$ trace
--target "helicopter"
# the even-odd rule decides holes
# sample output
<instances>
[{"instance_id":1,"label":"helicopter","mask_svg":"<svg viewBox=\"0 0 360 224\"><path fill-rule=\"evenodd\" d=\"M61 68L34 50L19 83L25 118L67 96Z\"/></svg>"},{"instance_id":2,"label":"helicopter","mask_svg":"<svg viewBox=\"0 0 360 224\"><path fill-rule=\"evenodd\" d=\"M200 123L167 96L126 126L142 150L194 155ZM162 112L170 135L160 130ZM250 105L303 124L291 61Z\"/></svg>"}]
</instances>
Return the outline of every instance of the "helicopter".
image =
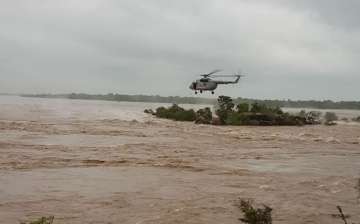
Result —
<instances>
[{"instance_id":1,"label":"helicopter","mask_svg":"<svg viewBox=\"0 0 360 224\"><path fill-rule=\"evenodd\" d=\"M197 94L199 90L200 94L204 91L211 91L212 94L214 94L214 90L217 88L218 84L234 84L238 83L238 82L243 75L240 75L240 72L236 73L233 75L212 75L219 72L223 70L216 69L209 73L205 74L201 74L202 78L199 79L191 83L189 87L190 89L195 91L195 94ZM215 80L211 79L214 77L235 77L237 78L233 81L227 81Z\"/></svg>"}]
</instances>

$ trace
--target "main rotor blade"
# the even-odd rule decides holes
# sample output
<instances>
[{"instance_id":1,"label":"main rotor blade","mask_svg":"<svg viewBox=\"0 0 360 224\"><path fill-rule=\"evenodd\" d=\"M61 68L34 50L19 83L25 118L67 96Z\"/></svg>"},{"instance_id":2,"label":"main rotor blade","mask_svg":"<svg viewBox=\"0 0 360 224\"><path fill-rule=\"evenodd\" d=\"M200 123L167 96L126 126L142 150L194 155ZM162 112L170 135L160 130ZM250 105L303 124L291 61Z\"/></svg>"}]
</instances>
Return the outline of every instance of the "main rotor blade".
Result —
<instances>
[{"instance_id":1,"label":"main rotor blade","mask_svg":"<svg viewBox=\"0 0 360 224\"><path fill-rule=\"evenodd\" d=\"M207 74L204 74L208 76L209 76L215 73L222 71L221 69L218 69L214 70L211 72Z\"/></svg>"},{"instance_id":2,"label":"main rotor blade","mask_svg":"<svg viewBox=\"0 0 360 224\"><path fill-rule=\"evenodd\" d=\"M240 75L213 75L212 77L236 77ZM241 75L240 76L241 76Z\"/></svg>"}]
</instances>

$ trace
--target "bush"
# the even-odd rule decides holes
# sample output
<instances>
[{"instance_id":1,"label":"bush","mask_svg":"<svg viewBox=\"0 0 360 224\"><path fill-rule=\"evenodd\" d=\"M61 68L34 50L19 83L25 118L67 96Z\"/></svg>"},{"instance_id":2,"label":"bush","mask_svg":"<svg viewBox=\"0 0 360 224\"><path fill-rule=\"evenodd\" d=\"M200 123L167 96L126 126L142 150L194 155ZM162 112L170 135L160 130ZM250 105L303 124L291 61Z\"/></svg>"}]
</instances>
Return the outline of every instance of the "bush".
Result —
<instances>
[{"instance_id":1,"label":"bush","mask_svg":"<svg viewBox=\"0 0 360 224\"><path fill-rule=\"evenodd\" d=\"M179 111L175 113L174 119L178 121L195 121L196 119L196 114L194 110L192 109L189 110Z\"/></svg>"},{"instance_id":2,"label":"bush","mask_svg":"<svg viewBox=\"0 0 360 224\"><path fill-rule=\"evenodd\" d=\"M281 108L277 106L278 107L272 108L271 107L271 112L274 113L279 114L280 115L284 113L281 109Z\"/></svg>"},{"instance_id":3,"label":"bush","mask_svg":"<svg viewBox=\"0 0 360 224\"><path fill-rule=\"evenodd\" d=\"M248 114L243 113L239 113L233 112L229 114L225 122L226 124L231 125L249 125L250 118Z\"/></svg>"},{"instance_id":4,"label":"bush","mask_svg":"<svg viewBox=\"0 0 360 224\"><path fill-rule=\"evenodd\" d=\"M254 103L253 105L252 103L251 109L250 111L254 113L258 113L271 114L283 114L283 112L280 107L269 107L264 104Z\"/></svg>"},{"instance_id":5,"label":"bush","mask_svg":"<svg viewBox=\"0 0 360 224\"><path fill-rule=\"evenodd\" d=\"M54 216L50 216L48 217L42 217L39 219L34 221L30 221L28 224L52 224L54 219ZM20 223L22 224L26 224L25 222Z\"/></svg>"},{"instance_id":6,"label":"bush","mask_svg":"<svg viewBox=\"0 0 360 224\"><path fill-rule=\"evenodd\" d=\"M296 125L300 126L306 124L306 119L302 117L298 116L291 115L288 113L284 113L282 114L277 116L276 119L276 124L279 125Z\"/></svg>"},{"instance_id":7,"label":"bush","mask_svg":"<svg viewBox=\"0 0 360 224\"><path fill-rule=\"evenodd\" d=\"M327 125L332 125L337 124L333 122L339 119L338 118L337 115L333 112L326 112L324 116L326 126Z\"/></svg>"},{"instance_id":8,"label":"bush","mask_svg":"<svg viewBox=\"0 0 360 224\"><path fill-rule=\"evenodd\" d=\"M306 115L306 111L305 110L301 110L298 114L299 117L304 117L305 119Z\"/></svg>"},{"instance_id":9,"label":"bush","mask_svg":"<svg viewBox=\"0 0 360 224\"><path fill-rule=\"evenodd\" d=\"M244 217L239 219L241 221L245 223L252 224L271 224L272 222L272 217L271 213L273 209L263 204L263 208L256 208L252 205L252 201L248 200L240 200L236 206L244 213Z\"/></svg>"},{"instance_id":10,"label":"bush","mask_svg":"<svg viewBox=\"0 0 360 224\"><path fill-rule=\"evenodd\" d=\"M212 120L212 113L209 107L207 107L203 109L199 109L196 113L196 118L195 123L198 124L211 124Z\"/></svg>"},{"instance_id":11,"label":"bush","mask_svg":"<svg viewBox=\"0 0 360 224\"><path fill-rule=\"evenodd\" d=\"M251 108L249 112L249 104L245 103L237 104L235 112L233 109L234 105L230 97L221 96L218 100L219 109L215 111L219 118L221 124L232 125L304 125L306 122L306 118L299 116L294 116L283 112L280 107L269 107L264 104L255 103L251 105ZM303 112L303 116L305 116L305 112Z\"/></svg>"},{"instance_id":12,"label":"bush","mask_svg":"<svg viewBox=\"0 0 360 224\"><path fill-rule=\"evenodd\" d=\"M251 110L249 110L253 113L261 113L265 111L266 109L265 110L266 106L264 105L262 105L258 103L254 103L253 105L252 103Z\"/></svg>"},{"instance_id":13,"label":"bush","mask_svg":"<svg viewBox=\"0 0 360 224\"><path fill-rule=\"evenodd\" d=\"M251 120L255 120L259 122L260 125L278 125L280 124L276 121L278 120L276 115L275 114L271 114L269 113L265 114L259 113L260 114L255 114L251 115Z\"/></svg>"},{"instance_id":14,"label":"bush","mask_svg":"<svg viewBox=\"0 0 360 224\"><path fill-rule=\"evenodd\" d=\"M156 110L155 114L157 117L164 118L169 118L168 111L165 107L158 107Z\"/></svg>"},{"instance_id":15,"label":"bush","mask_svg":"<svg viewBox=\"0 0 360 224\"><path fill-rule=\"evenodd\" d=\"M249 112L249 104L247 103L241 103L237 105L236 108L236 112L240 113L244 113Z\"/></svg>"},{"instance_id":16,"label":"bush","mask_svg":"<svg viewBox=\"0 0 360 224\"><path fill-rule=\"evenodd\" d=\"M225 123L228 125L260 125L264 126L275 125L304 125L305 123L305 119L301 117L297 116L294 116L287 113L282 114L268 113L265 114L261 113L250 113L252 112L245 113L241 113L233 112L229 114Z\"/></svg>"},{"instance_id":17,"label":"bush","mask_svg":"<svg viewBox=\"0 0 360 224\"><path fill-rule=\"evenodd\" d=\"M155 114L157 117L162 118L170 119L178 121L195 121L196 117L195 111L193 109L187 110L184 109L175 104L172 105L172 106L168 108L162 107L157 108Z\"/></svg>"}]
</instances>

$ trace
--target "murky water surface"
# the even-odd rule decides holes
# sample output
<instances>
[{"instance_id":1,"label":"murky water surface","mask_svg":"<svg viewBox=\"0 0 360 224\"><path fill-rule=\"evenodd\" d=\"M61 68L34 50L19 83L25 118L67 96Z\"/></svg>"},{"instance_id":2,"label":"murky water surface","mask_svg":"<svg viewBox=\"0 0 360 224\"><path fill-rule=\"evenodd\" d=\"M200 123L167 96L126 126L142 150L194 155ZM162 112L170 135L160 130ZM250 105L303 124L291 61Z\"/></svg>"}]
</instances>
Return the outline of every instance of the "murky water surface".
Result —
<instances>
[{"instance_id":1,"label":"murky water surface","mask_svg":"<svg viewBox=\"0 0 360 224\"><path fill-rule=\"evenodd\" d=\"M333 214L337 213L336 206L340 204L353 221L360 220L357 184L360 177L360 125L353 123L340 124L335 126L273 127L233 127L198 125L188 122L176 122L158 119L143 113L144 108L155 108L163 104L28 98L9 96L0 96L0 223L15 223L32 220L42 216L55 215L55 223L227 223L238 223L242 213L233 205L238 198L253 198L257 203L270 205L274 210L274 223L342 223ZM359 111L342 111L343 116L359 116ZM205 105L196 105L195 109ZM195 105L184 105L189 108Z\"/></svg>"}]
</instances>

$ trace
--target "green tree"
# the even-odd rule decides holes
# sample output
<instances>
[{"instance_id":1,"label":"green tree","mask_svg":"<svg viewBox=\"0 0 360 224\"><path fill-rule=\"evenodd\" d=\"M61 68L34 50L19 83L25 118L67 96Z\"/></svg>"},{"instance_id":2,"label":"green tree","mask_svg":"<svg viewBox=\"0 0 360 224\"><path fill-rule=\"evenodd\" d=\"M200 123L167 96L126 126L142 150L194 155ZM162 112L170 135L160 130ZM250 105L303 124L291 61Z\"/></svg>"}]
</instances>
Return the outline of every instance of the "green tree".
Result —
<instances>
[{"instance_id":1,"label":"green tree","mask_svg":"<svg viewBox=\"0 0 360 224\"><path fill-rule=\"evenodd\" d=\"M232 98L228 96L219 96L217 102L218 100L218 107L220 107L216 110L216 114L219 118L221 124L225 124L229 113L233 112L234 104Z\"/></svg>"},{"instance_id":2,"label":"green tree","mask_svg":"<svg viewBox=\"0 0 360 224\"><path fill-rule=\"evenodd\" d=\"M247 103L241 103L236 106L236 111L239 113L249 112L249 104Z\"/></svg>"}]
</instances>

